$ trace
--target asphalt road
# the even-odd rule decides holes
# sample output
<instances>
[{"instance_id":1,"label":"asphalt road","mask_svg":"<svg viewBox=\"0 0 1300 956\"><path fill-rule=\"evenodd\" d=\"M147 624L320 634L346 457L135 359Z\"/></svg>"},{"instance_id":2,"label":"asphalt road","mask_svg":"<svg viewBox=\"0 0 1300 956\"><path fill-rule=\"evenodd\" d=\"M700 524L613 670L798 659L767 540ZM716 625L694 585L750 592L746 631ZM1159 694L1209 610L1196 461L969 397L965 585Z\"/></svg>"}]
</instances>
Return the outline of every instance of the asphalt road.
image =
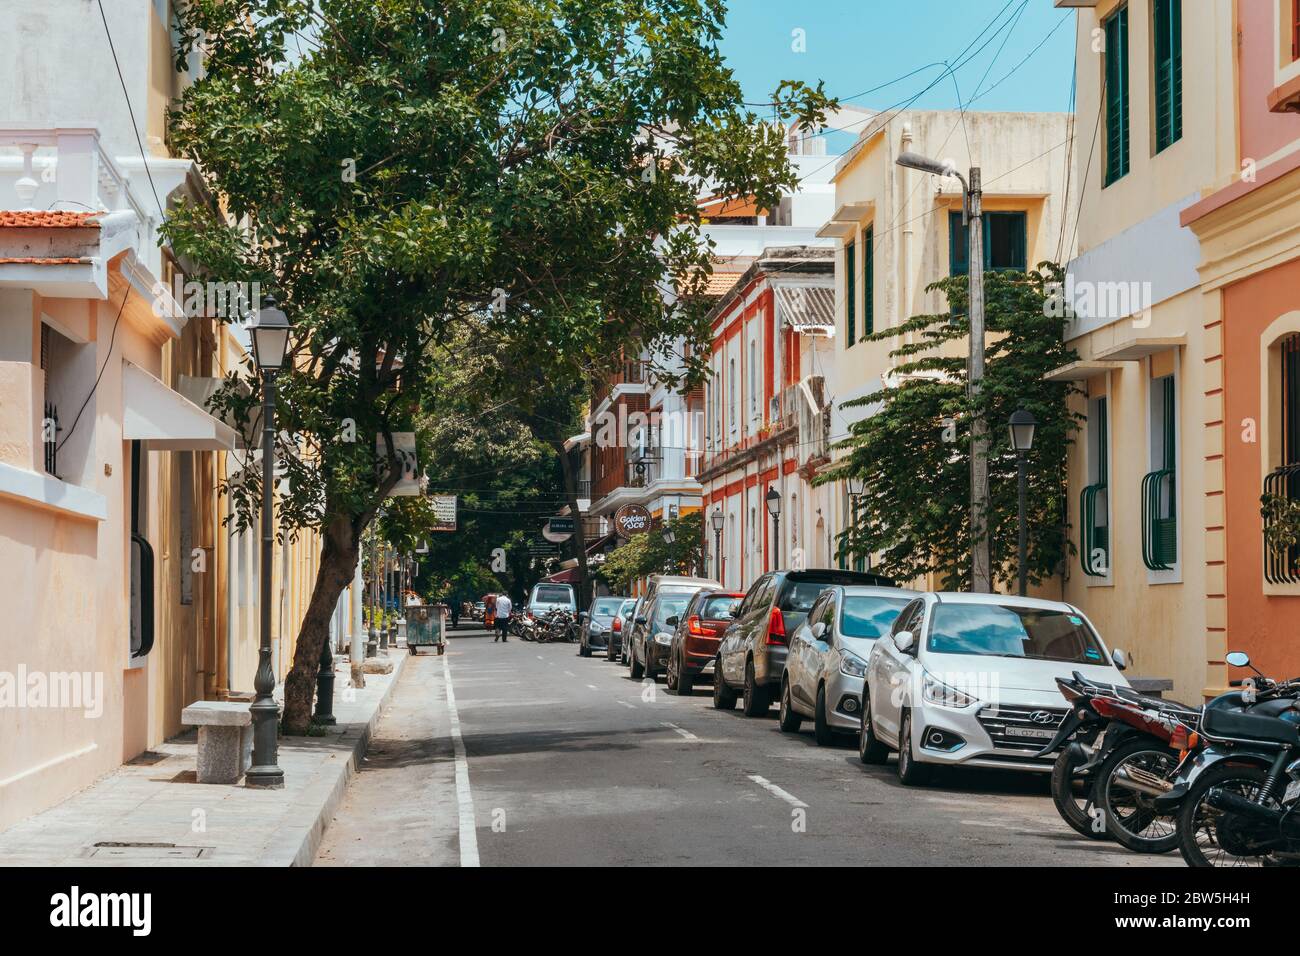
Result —
<instances>
[{"instance_id":1,"label":"asphalt road","mask_svg":"<svg viewBox=\"0 0 1300 956\"><path fill-rule=\"evenodd\" d=\"M778 730L775 706L767 720L713 710L707 685L687 699L630 679L624 666L577 656L576 645L494 644L484 631L456 631L443 658L425 652L410 660L375 734L369 754L324 838L317 865L941 865L1181 866L1177 853L1157 858L1134 855L1111 843L1083 840L1060 821L1051 804L1046 776L984 771L948 771L924 788L903 788L893 767L863 767L851 738L831 748L817 747L809 731L791 737Z\"/></svg>"}]
</instances>

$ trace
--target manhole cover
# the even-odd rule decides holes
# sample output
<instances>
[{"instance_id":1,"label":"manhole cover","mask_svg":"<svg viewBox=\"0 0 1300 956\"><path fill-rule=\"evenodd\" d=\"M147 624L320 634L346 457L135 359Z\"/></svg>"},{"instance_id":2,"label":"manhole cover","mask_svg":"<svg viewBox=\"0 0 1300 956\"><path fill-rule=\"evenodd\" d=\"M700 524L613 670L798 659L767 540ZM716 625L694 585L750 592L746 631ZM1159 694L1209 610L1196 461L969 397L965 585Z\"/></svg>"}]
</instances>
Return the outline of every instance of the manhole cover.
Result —
<instances>
[{"instance_id":1,"label":"manhole cover","mask_svg":"<svg viewBox=\"0 0 1300 956\"><path fill-rule=\"evenodd\" d=\"M82 855L87 858L144 860L149 859L202 859L208 857L215 848L203 846L182 846L170 843L124 842L103 841L85 848Z\"/></svg>"}]
</instances>

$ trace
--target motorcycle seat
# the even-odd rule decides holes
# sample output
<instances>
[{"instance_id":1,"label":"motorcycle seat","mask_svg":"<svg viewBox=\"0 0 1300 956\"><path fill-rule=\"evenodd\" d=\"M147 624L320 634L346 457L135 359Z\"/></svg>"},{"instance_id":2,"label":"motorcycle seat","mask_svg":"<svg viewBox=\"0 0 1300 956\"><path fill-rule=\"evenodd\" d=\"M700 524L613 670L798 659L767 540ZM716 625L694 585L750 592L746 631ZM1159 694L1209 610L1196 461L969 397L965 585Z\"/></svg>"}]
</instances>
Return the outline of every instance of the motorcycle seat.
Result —
<instances>
[{"instance_id":1,"label":"motorcycle seat","mask_svg":"<svg viewBox=\"0 0 1300 956\"><path fill-rule=\"evenodd\" d=\"M1296 746L1300 746L1300 725L1258 712L1258 707L1249 711L1216 707L1206 707L1201 729L1209 736L1242 739Z\"/></svg>"}]
</instances>

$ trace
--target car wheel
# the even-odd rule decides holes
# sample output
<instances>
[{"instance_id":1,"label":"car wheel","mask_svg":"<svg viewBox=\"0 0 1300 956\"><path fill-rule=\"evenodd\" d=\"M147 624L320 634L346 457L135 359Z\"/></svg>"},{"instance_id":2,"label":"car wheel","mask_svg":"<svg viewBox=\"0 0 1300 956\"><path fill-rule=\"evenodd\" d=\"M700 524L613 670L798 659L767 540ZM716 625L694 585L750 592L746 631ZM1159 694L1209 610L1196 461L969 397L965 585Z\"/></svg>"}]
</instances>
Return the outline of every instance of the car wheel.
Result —
<instances>
[{"instance_id":1,"label":"car wheel","mask_svg":"<svg viewBox=\"0 0 1300 956\"><path fill-rule=\"evenodd\" d=\"M889 748L876 737L872 723L869 694L864 682L862 702L862 724L859 735L859 756L862 763L868 765L881 765L887 762Z\"/></svg>"},{"instance_id":2,"label":"car wheel","mask_svg":"<svg viewBox=\"0 0 1300 956\"><path fill-rule=\"evenodd\" d=\"M677 663L677 672L676 676L677 682L677 689L676 691L679 696L688 696L692 695L694 687L694 675L686 668L683 661L679 659Z\"/></svg>"},{"instance_id":3,"label":"car wheel","mask_svg":"<svg viewBox=\"0 0 1300 956\"><path fill-rule=\"evenodd\" d=\"M637 659L634 646L629 653L629 659L630 677L634 680L639 680L645 675L645 668Z\"/></svg>"},{"instance_id":4,"label":"car wheel","mask_svg":"<svg viewBox=\"0 0 1300 956\"><path fill-rule=\"evenodd\" d=\"M730 710L734 709L737 697L735 691L727 685L723 676L721 658L715 659L714 670L713 703L714 708L720 710Z\"/></svg>"},{"instance_id":5,"label":"car wheel","mask_svg":"<svg viewBox=\"0 0 1300 956\"><path fill-rule=\"evenodd\" d=\"M768 689L757 684L752 658L747 661L743 690L743 713L748 717L757 717L766 714L769 708Z\"/></svg>"},{"instance_id":6,"label":"car wheel","mask_svg":"<svg viewBox=\"0 0 1300 956\"><path fill-rule=\"evenodd\" d=\"M790 685L788 680L783 680L779 706L779 726L782 731L788 733L798 732L801 726L802 718L794 709L792 705Z\"/></svg>"},{"instance_id":7,"label":"car wheel","mask_svg":"<svg viewBox=\"0 0 1300 956\"><path fill-rule=\"evenodd\" d=\"M922 785L928 778L929 768L916 762L912 750L911 717L910 711L905 711L902 718L899 741L898 778L903 785L908 786Z\"/></svg>"},{"instance_id":8,"label":"car wheel","mask_svg":"<svg viewBox=\"0 0 1300 956\"><path fill-rule=\"evenodd\" d=\"M671 655L665 671L665 681L667 690L671 693L677 693L678 683L675 655Z\"/></svg>"},{"instance_id":9,"label":"car wheel","mask_svg":"<svg viewBox=\"0 0 1300 956\"><path fill-rule=\"evenodd\" d=\"M828 746L833 742L834 734L827 722L825 687L823 683L818 689L815 709L814 724L814 736L816 743L820 746Z\"/></svg>"}]
</instances>

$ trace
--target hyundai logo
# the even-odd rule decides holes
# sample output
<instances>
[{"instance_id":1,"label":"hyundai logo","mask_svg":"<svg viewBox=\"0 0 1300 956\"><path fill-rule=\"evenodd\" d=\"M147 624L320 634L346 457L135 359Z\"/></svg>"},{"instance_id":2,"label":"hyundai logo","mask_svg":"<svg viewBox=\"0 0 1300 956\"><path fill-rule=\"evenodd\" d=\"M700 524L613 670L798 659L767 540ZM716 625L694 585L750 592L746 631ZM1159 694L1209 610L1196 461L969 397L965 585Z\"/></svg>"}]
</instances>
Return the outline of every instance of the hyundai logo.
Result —
<instances>
[{"instance_id":1,"label":"hyundai logo","mask_svg":"<svg viewBox=\"0 0 1300 956\"><path fill-rule=\"evenodd\" d=\"M1057 716L1051 712L1042 710L1038 710L1030 713L1030 720L1035 723L1040 724L1049 724L1057 722Z\"/></svg>"}]
</instances>

